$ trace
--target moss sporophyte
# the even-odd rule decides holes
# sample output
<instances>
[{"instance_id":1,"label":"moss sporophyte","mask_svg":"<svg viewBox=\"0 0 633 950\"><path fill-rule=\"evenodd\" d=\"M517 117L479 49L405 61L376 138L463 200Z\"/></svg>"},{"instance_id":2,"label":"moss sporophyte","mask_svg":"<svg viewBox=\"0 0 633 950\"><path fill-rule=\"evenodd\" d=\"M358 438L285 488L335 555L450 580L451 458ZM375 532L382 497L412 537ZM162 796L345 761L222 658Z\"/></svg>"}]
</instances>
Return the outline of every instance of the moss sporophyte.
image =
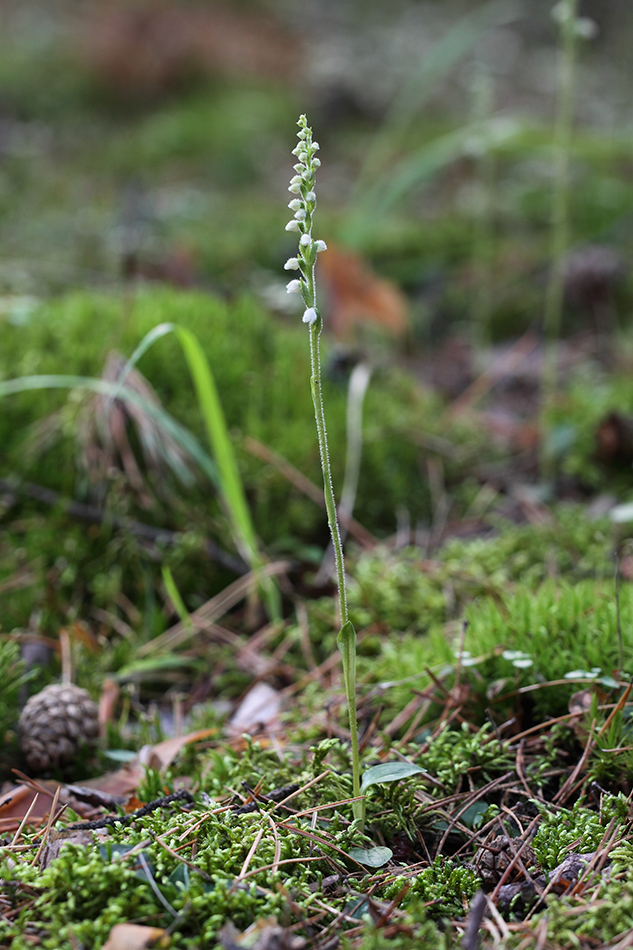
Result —
<instances>
[{"instance_id":1,"label":"moss sporophyte","mask_svg":"<svg viewBox=\"0 0 633 950\"><path fill-rule=\"evenodd\" d=\"M360 798L360 765L356 711L356 634L348 614L343 551L337 516L332 480L322 393L320 353L320 339L323 323L316 299L315 268L318 253L326 250L325 241L313 239L312 230L316 203L315 180L320 161L316 156L320 144L312 140L312 130L303 114L299 119L298 143L293 153L299 161L294 166L295 175L290 180L289 191L293 196L288 206L293 213L293 218L286 224L286 230L299 233L298 256L289 258L284 266L287 271L297 271L302 275L286 284L288 293L301 293L305 306L302 320L309 328L311 367L311 392L314 409L324 485L324 495L335 560L339 598L341 627L336 641L341 653L350 725L354 798ZM364 820L364 803L358 800L354 805L354 815L362 824Z\"/></svg>"}]
</instances>

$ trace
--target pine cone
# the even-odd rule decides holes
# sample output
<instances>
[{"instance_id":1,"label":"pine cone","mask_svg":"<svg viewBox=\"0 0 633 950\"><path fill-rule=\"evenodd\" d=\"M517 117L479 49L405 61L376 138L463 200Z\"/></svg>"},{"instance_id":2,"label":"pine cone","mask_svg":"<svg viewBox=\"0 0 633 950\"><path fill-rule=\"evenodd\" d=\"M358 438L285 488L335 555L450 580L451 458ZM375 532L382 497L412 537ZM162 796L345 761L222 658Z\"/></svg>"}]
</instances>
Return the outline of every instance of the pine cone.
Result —
<instances>
[{"instance_id":1,"label":"pine cone","mask_svg":"<svg viewBox=\"0 0 633 950\"><path fill-rule=\"evenodd\" d=\"M98 710L87 691L74 685L56 684L47 687L29 699L20 715L19 726L22 748L29 766L35 771L43 771L70 763L83 745L93 745L98 735Z\"/></svg>"}]
</instances>

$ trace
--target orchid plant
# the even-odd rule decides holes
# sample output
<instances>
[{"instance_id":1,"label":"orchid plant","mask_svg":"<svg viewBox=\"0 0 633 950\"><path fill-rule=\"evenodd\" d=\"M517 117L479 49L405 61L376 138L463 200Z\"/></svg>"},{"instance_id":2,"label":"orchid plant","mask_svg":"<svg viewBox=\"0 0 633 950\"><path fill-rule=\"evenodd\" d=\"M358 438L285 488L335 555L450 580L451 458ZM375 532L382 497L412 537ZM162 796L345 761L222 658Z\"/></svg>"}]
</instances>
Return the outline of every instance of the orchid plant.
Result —
<instances>
[{"instance_id":1,"label":"orchid plant","mask_svg":"<svg viewBox=\"0 0 633 950\"><path fill-rule=\"evenodd\" d=\"M286 224L286 230L299 233L297 256L289 258L284 266L287 271L296 271L301 275L287 283L287 292L301 294L305 307L303 318L309 329L311 364L311 388L324 484L324 495L335 560L339 598L341 627L336 641L341 653L349 716L352 758L353 796L360 800L360 762L356 708L356 633L348 615L343 550L335 503L323 402L321 376L320 339L323 323L316 299L315 268L318 254L327 249L324 241L314 239L312 231L316 199L315 187L316 171L321 164L316 154L320 145L312 139L312 131L305 116L299 118L298 144L293 152L297 159L289 188L292 198L288 206L293 213L293 218ZM364 819L364 802L359 800L354 803L354 815L363 825Z\"/></svg>"}]
</instances>

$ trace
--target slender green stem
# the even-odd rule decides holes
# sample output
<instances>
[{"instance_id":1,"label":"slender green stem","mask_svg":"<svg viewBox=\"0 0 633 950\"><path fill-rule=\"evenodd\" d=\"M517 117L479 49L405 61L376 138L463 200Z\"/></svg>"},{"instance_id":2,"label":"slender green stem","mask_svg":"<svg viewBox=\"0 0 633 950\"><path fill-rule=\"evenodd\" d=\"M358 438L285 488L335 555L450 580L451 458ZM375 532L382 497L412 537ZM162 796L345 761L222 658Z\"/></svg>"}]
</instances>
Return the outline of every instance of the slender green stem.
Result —
<instances>
[{"instance_id":1,"label":"slender green stem","mask_svg":"<svg viewBox=\"0 0 633 950\"><path fill-rule=\"evenodd\" d=\"M310 328L310 346L312 375L310 380L324 484L324 495L328 520L334 551L339 597L341 626L348 621L346 585L344 569L344 558L334 495L321 386L321 373L319 339L322 323L320 319Z\"/></svg>"},{"instance_id":2,"label":"slender green stem","mask_svg":"<svg viewBox=\"0 0 633 950\"><path fill-rule=\"evenodd\" d=\"M335 560L339 598L341 627L338 642L341 652L349 718L352 760L353 796L360 797L360 757L358 735L356 701L356 637L353 625L349 622L344 565L344 556L336 510L322 393L320 347L320 337L322 329L322 320L319 313L317 320L310 328L311 377L310 381L324 485L324 497ZM354 802L354 815L363 825L365 814L364 801ZM314 278L312 274L311 291L314 301Z\"/></svg>"},{"instance_id":3,"label":"slender green stem","mask_svg":"<svg viewBox=\"0 0 633 950\"><path fill-rule=\"evenodd\" d=\"M552 207L551 253L551 271L547 287L544 310L544 354L543 358L540 424L541 438L541 471L546 478L551 479L554 474L554 462L548 449L547 430L547 414L556 391L557 381L557 345L560 329L564 297L565 259L569 242L569 192L570 163L573 119L575 58L577 38L576 24L578 0L567 0L567 8L561 25L562 43L560 58L557 111L554 138L554 177Z\"/></svg>"}]
</instances>

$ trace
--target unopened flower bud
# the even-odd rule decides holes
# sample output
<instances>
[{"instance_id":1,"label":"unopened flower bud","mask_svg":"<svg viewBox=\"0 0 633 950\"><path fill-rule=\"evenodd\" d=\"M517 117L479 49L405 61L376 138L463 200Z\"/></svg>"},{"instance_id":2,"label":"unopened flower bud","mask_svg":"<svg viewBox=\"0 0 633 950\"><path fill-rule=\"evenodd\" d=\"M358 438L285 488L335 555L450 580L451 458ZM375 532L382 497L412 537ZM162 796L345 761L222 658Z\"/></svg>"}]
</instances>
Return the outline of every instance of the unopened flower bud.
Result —
<instances>
[{"instance_id":1,"label":"unopened flower bud","mask_svg":"<svg viewBox=\"0 0 633 950\"><path fill-rule=\"evenodd\" d=\"M301 237L299 242L301 246L307 247L307 246L311 245L311 238L309 234L308 234L303 233Z\"/></svg>"}]
</instances>

